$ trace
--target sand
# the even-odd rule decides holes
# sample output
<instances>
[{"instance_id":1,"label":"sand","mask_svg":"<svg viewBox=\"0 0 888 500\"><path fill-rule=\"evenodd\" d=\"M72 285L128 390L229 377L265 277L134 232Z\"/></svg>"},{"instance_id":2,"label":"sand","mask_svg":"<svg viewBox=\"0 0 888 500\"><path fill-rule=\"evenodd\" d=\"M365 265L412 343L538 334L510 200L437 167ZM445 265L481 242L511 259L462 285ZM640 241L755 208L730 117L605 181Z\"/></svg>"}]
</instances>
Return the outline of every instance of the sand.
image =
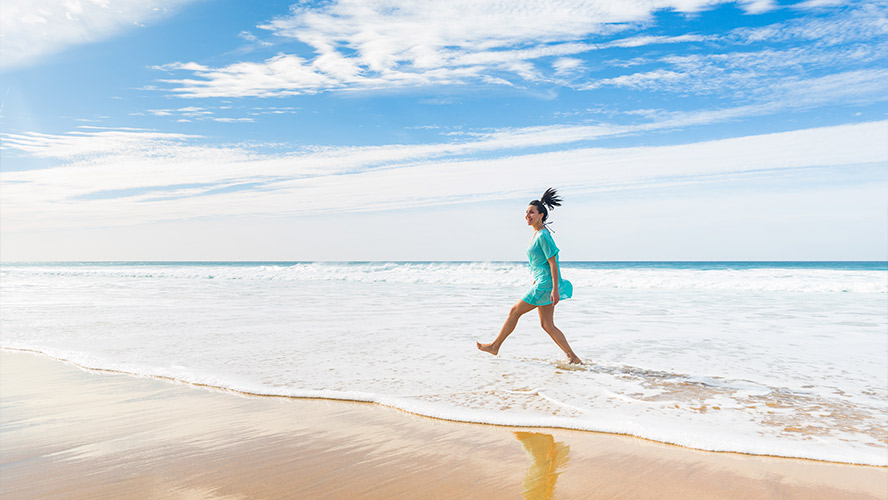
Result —
<instances>
[{"instance_id":1,"label":"sand","mask_svg":"<svg viewBox=\"0 0 888 500\"><path fill-rule=\"evenodd\" d=\"M555 429L505 427L447 422L376 405L335 401L256 397L109 372L89 372L62 362L28 353L0 352L0 497L7 499L129 499L261 499L284 498L327 499L369 498L477 499L888 499L888 468L700 451L625 436Z\"/></svg>"}]
</instances>

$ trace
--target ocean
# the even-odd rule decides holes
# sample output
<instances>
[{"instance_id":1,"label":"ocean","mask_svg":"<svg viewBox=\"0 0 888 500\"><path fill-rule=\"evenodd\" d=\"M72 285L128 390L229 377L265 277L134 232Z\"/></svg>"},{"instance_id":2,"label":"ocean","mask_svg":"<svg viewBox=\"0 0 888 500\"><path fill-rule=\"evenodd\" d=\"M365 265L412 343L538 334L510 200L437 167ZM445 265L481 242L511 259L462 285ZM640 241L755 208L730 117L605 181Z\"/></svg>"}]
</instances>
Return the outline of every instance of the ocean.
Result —
<instances>
[{"instance_id":1,"label":"ocean","mask_svg":"<svg viewBox=\"0 0 888 500\"><path fill-rule=\"evenodd\" d=\"M207 385L251 394L367 401L441 419L502 425L556 427L625 434L693 448L886 466L888 462L888 262L562 262L562 276L574 284L574 296L556 306L555 321L585 365L567 365L561 351L541 328L535 311L525 315L496 358L476 350L475 341L490 342L532 280L524 262L87 262L83 263L5 263L0 266L0 345L3 349L34 351L84 367Z\"/></svg>"}]
</instances>

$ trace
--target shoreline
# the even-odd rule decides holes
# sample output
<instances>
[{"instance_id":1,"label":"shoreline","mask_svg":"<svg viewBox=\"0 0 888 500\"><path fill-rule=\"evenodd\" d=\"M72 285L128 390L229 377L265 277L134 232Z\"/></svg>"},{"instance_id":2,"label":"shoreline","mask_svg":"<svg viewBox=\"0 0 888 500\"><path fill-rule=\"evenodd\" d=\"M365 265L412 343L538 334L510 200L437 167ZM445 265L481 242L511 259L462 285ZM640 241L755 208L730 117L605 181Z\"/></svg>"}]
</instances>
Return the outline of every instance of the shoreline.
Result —
<instances>
[{"instance_id":1,"label":"shoreline","mask_svg":"<svg viewBox=\"0 0 888 500\"><path fill-rule=\"evenodd\" d=\"M111 374L159 381L197 389L201 389L219 393L251 398L267 398L297 401L324 401L373 405L401 412L413 416L458 424L478 425L511 428L542 429L560 430L616 436L637 439L657 444L700 452L780 459L809 461L819 463L846 465L880 468L888 470L888 465L882 465L793 456L725 450L715 450L693 447L632 434L554 425L517 424L499 423L474 420L463 420L437 416L417 411L412 411L392 403L386 403L373 398L364 398L334 397L329 395L303 396L263 393L236 389L204 383L189 381L168 376L145 374L105 368L97 368L81 365L74 361L54 356L39 350L23 348L0 347L0 352L21 353L30 354L53 361L60 362L78 369L99 374Z\"/></svg>"},{"instance_id":2,"label":"shoreline","mask_svg":"<svg viewBox=\"0 0 888 500\"><path fill-rule=\"evenodd\" d=\"M888 497L888 468L725 452L708 452L627 436L586 431L463 423L425 417L377 404L270 396L247 396L228 390L103 371L96 373L34 353L0 351L0 399L3 421L0 493L5 498L221 498L466 498L780 498L867 499Z\"/></svg>"}]
</instances>

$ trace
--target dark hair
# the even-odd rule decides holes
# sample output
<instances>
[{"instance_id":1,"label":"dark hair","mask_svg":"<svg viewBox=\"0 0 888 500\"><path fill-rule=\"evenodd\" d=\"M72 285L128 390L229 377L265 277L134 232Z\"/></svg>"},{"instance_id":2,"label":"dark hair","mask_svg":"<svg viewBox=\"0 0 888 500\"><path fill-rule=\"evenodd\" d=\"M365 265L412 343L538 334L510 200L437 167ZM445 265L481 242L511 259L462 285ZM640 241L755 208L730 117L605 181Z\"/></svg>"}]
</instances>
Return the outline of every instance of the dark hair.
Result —
<instances>
[{"instance_id":1,"label":"dark hair","mask_svg":"<svg viewBox=\"0 0 888 500\"><path fill-rule=\"evenodd\" d=\"M557 206L561 206L561 197L557 195L556 189L550 187L547 189L539 200L533 200L528 204L537 207L538 211L544 215L542 219L544 223L547 219L549 210L553 209Z\"/></svg>"}]
</instances>

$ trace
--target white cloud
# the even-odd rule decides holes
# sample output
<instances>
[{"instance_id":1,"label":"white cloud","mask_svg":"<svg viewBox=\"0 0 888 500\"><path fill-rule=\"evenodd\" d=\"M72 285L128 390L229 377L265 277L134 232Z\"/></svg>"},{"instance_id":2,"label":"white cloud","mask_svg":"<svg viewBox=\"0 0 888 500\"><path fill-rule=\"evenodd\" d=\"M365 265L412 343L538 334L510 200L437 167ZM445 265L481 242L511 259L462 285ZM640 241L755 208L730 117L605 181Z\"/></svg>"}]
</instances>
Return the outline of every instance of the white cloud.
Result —
<instances>
[{"instance_id":1,"label":"white cloud","mask_svg":"<svg viewBox=\"0 0 888 500\"><path fill-rule=\"evenodd\" d=\"M260 40L257 36L250 32L246 31L241 31L237 36L247 41L255 43L262 46L271 46L272 43L262 40Z\"/></svg>"},{"instance_id":2,"label":"white cloud","mask_svg":"<svg viewBox=\"0 0 888 500\"><path fill-rule=\"evenodd\" d=\"M739 28L723 35L684 34L672 36L642 34L592 43L590 38L606 39L625 31L644 29L657 11L671 9L689 13L709 9L719 1L695 0L620 1L610 0L568 0L555 4L534 0L501 3L466 0L436 4L434 9L406 0L339 0L313 7L293 6L290 14L260 26L277 36L306 44L314 55L281 53L263 61L245 61L215 68L193 62L177 62L156 67L172 74L161 81L169 92L182 97L273 97L333 91L386 89L438 85L559 85L589 90L613 85L643 90L743 97L822 70L843 71L884 59L888 19L883 3L859 3L834 13L828 18L811 15L756 28ZM588 53L606 49L634 49L650 45L683 44L707 42L721 52L701 54L684 51L655 58L632 51L632 57L589 63ZM750 14L777 8L771 0L737 1ZM633 74L596 76L601 67L630 67L649 66ZM750 51L748 45L765 45ZM183 79L177 72L192 73Z\"/></svg>"},{"instance_id":3,"label":"white cloud","mask_svg":"<svg viewBox=\"0 0 888 500\"><path fill-rule=\"evenodd\" d=\"M282 183L287 189L264 195L263 200L281 207L292 193L298 192L311 208L285 209L287 214L395 209L479 200L507 199L525 194L529 196L537 194L542 174L547 184L560 186L575 193L654 188L739 179L756 171L888 161L888 152L879 146L878 137L888 132L888 121L877 124L831 128L664 147L638 148L594 148L528 155L498 159L443 163L435 162L392 169L375 170L348 176L322 176Z\"/></svg>"},{"instance_id":4,"label":"white cloud","mask_svg":"<svg viewBox=\"0 0 888 500\"><path fill-rule=\"evenodd\" d=\"M22 134L4 140L4 144L36 156L62 158L68 162L56 168L5 172L0 187L0 214L4 231L120 225L207 216L258 214L285 215L366 211L448 204L470 199L499 199L536 194L543 165L546 181L577 193L665 187L741 179L751 175L770 175L766 171L888 162L888 152L883 145L888 128L886 121L670 146L621 148L586 148L485 159L459 160L455 155L486 150L507 150L531 143L546 144L583 137L611 132L590 127L547 127L498 131L465 143L385 146L356 148L321 148L274 155L260 154L242 146L204 146L193 144L197 137L141 131L121 131L109 136L103 130L82 134Z\"/></svg>"},{"instance_id":5,"label":"white cloud","mask_svg":"<svg viewBox=\"0 0 888 500\"><path fill-rule=\"evenodd\" d=\"M198 136L133 129L124 129L106 130L95 127L79 127L90 131L73 131L63 135L43 134L34 132L22 134L8 133L2 134L4 151L12 149L27 153L32 156L40 158L72 159L85 156L92 157L99 155L128 155L132 154L149 156L154 152L166 151L170 147L186 139L192 139Z\"/></svg>"},{"instance_id":6,"label":"white cloud","mask_svg":"<svg viewBox=\"0 0 888 500\"><path fill-rule=\"evenodd\" d=\"M758 14L770 11L776 8L776 4L774 0L745 0L740 2L747 14Z\"/></svg>"},{"instance_id":7,"label":"white cloud","mask_svg":"<svg viewBox=\"0 0 888 500\"><path fill-rule=\"evenodd\" d=\"M814 76L819 71L836 71L835 61L839 60L850 67L863 67L883 58L888 47L887 43L875 43L868 45L851 46L824 51L809 47L799 47L782 50L769 49L754 51L666 56L659 61L664 67L593 81L577 87L583 90L591 90L603 87L620 87L642 90L688 94L719 94L739 98L754 98L773 99L774 89L800 82L814 82L826 78L839 78L848 74L884 76L886 70L874 69L840 72L822 76ZM879 85L875 82L876 86L886 90L888 85Z\"/></svg>"},{"instance_id":8,"label":"white cloud","mask_svg":"<svg viewBox=\"0 0 888 500\"><path fill-rule=\"evenodd\" d=\"M683 84L688 79L688 75L670 70L657 69L657 70L635 73L612 78L603 79L580 87L583 90L590 90L607 86L635 88L633 89L654 88L660 89L667 88L674 88L676 83L680 83L681 88L685 88Z\"/></svg>"},{"instance_id":9,"label":"white cloud","mask_svg":"<svg viewBox=\"0 0 888 500\"><path fill-rule=\"evenodd\" d=\"M806 0L797 4L793 5L794 8L803 9L815 9L819 8L828 7L838 6L844 4L846 0Z\"/></svg>"},{"instance_id":10,"label":"white cloud","mask_svg":"<svg viewBox=\"0 0 888 500\"><path fill-rule=\"evenodd\" d=\"M860 2L849 9L840 11L827 17L806 17L791 19L787 21L754 28L744 27L733 30L727 35L727 39L740 43L779 42L795 41L800 42L814 42L817 47L831 46L844 43L865 42L885 36L888 32L888 5L884 2ZM798 4L793 7L799 7L803 4Z\"/></svg>"},{"instance_id":11,"label":"white cloud","mask_svg":"<svg viewBox=\"0 0 888 500\"><path fill-rule=\"evenodd\" d=\"M308 175L342 173L379 165L396 165L404 162L487 153L508 154L511 150L562 145L611 137L705 125L770 114L782 111L801 110L828 104L858 104L888 99L888 69L873 69L841 73L807 80L789 80L770 87L765 99L736 107L676 112L653 110L628 111L625 115L642 117L644 121L620 125L604 123L593 125L567 124L510 128L482 131L463 130L447 132L446 136L458 138L452 142L409 145L396 144L360 147L313 147L279 157L283 170L268 173L275 176ZM257 158L256 154L243 148L201 148L188 144L203 138L194 135L166 133L148 130L80 126L78 131L58 135L35 133L1 134L4 151L15 150L38 157L66 160L77 158L95 159L115 164L120 156L123 161L132 155L149 157L165 151L166 157L201 158L205 151L212 151L215 159L221 150L241 161L247 158ZM193 119L216 119L205 114L209 108L190 106L164 111L187 114ZM264 108L250 108L254 114L293 113L297 107L268 107ZM232 175L219 168L219 177L211 182L226 182ZM246 121L251 119L220 117L220 121ZM119 188L131 187L123 176Z\"/></svg>"},{"instance_id":12,"label":"white cloud","mask_svg":"<svg viewBox=\"0 0 888 500\"><path fill-rule=\"evenodd\" d=\"M213 121L227 123L238 123L247 122L251 123L255 121L253 118L244 117L238 118L220 117L218 118L212 118Z\"/></svg>"},{"instance_id":13,"label":"white cloud","mask_svg":"<svg viewBox=\"0 0 888 500\"><path fill-rule=\"evenodd\" d=\"M146 114L159 117L169 117L177 122L185 123L193 121L212 121L225 123L254 122L254 118L248 117L214 116L220 110L228 115L236 111L230 106L222 106L208 107L188 106L187 107L160 109L150 109L143 113L130 113L131 115L142 116ZM265 114L280 114L295 113L294 108L291 107L279 108L272 107L261 111L254 111L262 108L255 108L247 113L253 116L257 116Z\"/></svg>"},{"instance_id":14,"label":"white cloud","mask_svg":"<svg viewBox=\"0 0 888 500\"><path fill-rule=\"evenodd\" d=\"M639 36L616 40L600 45L604 48L609 47L621 47L626 48L660 44L670 44L713 40L717 37L688 34L689 35L669 36Z\"/></svg>"},{"instance_id":15,"label":"white cloud","mask_svg":"<svg viewBox=\"0 0 888 500\"><path fill-rule=\"evenodd\" d=\"M828 75L805 80L791 79L774 83L767 92L751 103L732 107L678 112L654 110L640 110L625 112L629 116L639 116L646 121L618 125L605 123L593 125L568 124L511 128L483 131L462 130L447 132L447 136L461 138L453 142L411 145L388 145L361 147L318 147L286 156L312 172L328 169L332 172L345 172L352 169L387 163L391 164L440 157L470 155L482 152L500 152L514 149L555 146L652 131L666 130L719 123L750 117L763 116L782 111L802 110L824 105L847 104L861 104L888 100L888 69L869 69ZM68 160L74 157L121 155L137 151L164 151L189 157L200 157L187 142L202 138L193 135L168 133L139 129L110 128L81 126L79 131L58 135L35 133L1 134L4 151L16 150L38 157ZM189 106L158 111L181 117L180 122L209 119L234 122L245 122L253 118L213 117L208 110L217 108ZM249 107L251 115L295 113L298 107ZM640 85L657 77L648 73L634 83ZM292 175L291 168L274 175ZM247 154L245 150L239 149L237 155ZM230 106L222 106L225 110L230 112Z\"/></svg>"},{"instance_id":16,"label":"white cloud","mask_svg":"<svg viewBox=\"0 0 888 500\"><path fill-rule=\"evenodd\" d=\"M541 0L506 2L467 0L419 3L408 0L339 0L316 6L293 5L290 15L275 19L260 27L277 36L302 42L314 51L313 58L284 53L260 62L243 62L212 68L192 62L166 64L157 69L194 72L194 78L171 78L160 81L172 85L167 90L184 97L206 97L283 96L342 89L375 89L401 86L458 85L479 82L511 83L514 78L533 81L545 79L533 61L548 56L566 56L609 47L636 47L649 44L684 43L706 39L698 35L636 37L599 44L583 42L591 36L610 35L648 21L656 11L696 12L713 7L717 0L566 0L555 3Z\"/></svg>"},{"instance_id":17,"label":"white cloud","mask_svg":"<svg viewBox=\"0 0 888 500\"><path fill-rule=\"evenodd\" d=\"M556 74L567 74L577 70L582 67L583 61L579 59L573 58L562 57L554 61L552 65L555 70Z\"/></svg>"},{"instance_id":18,"label":"white cloud","mask_svg":"<svg viewBox=\"0 0 888 500\"><path fill-rule=\"evenodd\" d=\"M295 55L280 54L261 63L241 62L222 68L213 69L191 63L166 65L160 69L194 71L200 79L187 79L183 80L163 79L160 82L180 85L169 90L185 97L235 97L254 96L263 97L292 95L315 92L321 89L341 87L341 82L308 66L303 58Z\"/></svg>"},{"instance_id":19,"label":"white cloud","mask_svg":"<svg viewBox=\"0 0 888 500\"><path fill-rule=\"evenodd\" d=\"M0 70L33 64L44 56L58 52L75 45L100 41L138 25L169 15L177 8L195 0L118 0L112 3L88 0L70 0L62 2L55 0L0 0Z\"/></svg>"}]
</instances>

